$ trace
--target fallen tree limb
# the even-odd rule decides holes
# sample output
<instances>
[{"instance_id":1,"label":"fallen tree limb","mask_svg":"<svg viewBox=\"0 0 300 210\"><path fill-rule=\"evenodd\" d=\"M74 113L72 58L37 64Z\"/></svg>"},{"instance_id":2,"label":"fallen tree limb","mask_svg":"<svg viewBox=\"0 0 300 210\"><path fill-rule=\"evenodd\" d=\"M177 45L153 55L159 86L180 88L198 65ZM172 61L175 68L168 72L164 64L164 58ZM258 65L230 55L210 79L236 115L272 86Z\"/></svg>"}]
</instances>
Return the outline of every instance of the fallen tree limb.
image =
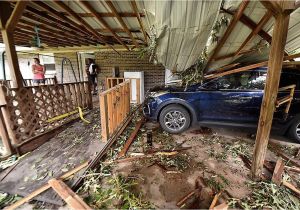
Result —
<instances>
[{"instance_id":1,"label":"fallen tree limb","mask_svg":"<svg viewBox=\"0 0 300 210\"><path fill-rule=\"evenodd\" d=\"M75 210L80 209L92 210L83 200L66 185L63 181L55 179L52 179L48 181L48 183L59 196L73 209Z\"/></svg>"},{"instance_id":2,"label":"fallen tree limb","mask_svg":"<svg viewBox=\"0 0 300 210\"><path fill-rule=\"evenodd\" d=\"M224 203L223 203L219 205L214 207L213 210L227 210L229 208L228 204Z\"/></svg>"},{"instance_id":3,"label":"fallen tree limb","mask_svg":"<svg viewBox=\"0 0 300 210\"><path fill-rule=\"evenodd\" d=\"M136 126L134 130L131 134L127 141L126 142L123 148L118 155L119 158L125 156L129 148L133 142L138 132L142 126L145 121L144 116L136 125Z\"/></svg>"},{"instance_id":4,"label":"fallen tree limb","mask_svg":"<svg viewBox=\"0 0 300 210\"><path fill-rule=\"evenodd\" d=\"M298 195L299 198L300 195L300 190L298 189L292 184L286 181L282 181L282 184L289 189Z\"/></svg>"},{"instance_id":5,"label":"fallen tree limb","mask_svg":"<svg viewBox=\"0 0 300 210\"><path fill-rule=\"evenodd\" d=\"M190 192L177 202L176 206L180 207L190 198L195 194L198 189L195 189Z\"/></svg>"},{"instance_id":6,"label":"fallen tree limb","mask_svg":"<svg viewBox=\"0 0 300 210\"><path fill-rule=\"evenodd\" d=\"M12 210L15 209L25 203L29 201L33 198L40 194L41 193L47 190L51 187L48 183L40 188L34 191L30 194L27 196L23 198L11 205L4 209L8 210ZM63 180L67 179L84 168L88 166L88 162L86 162L66 173L60 177L58 178Z\"/></svg>"}]
</instances>

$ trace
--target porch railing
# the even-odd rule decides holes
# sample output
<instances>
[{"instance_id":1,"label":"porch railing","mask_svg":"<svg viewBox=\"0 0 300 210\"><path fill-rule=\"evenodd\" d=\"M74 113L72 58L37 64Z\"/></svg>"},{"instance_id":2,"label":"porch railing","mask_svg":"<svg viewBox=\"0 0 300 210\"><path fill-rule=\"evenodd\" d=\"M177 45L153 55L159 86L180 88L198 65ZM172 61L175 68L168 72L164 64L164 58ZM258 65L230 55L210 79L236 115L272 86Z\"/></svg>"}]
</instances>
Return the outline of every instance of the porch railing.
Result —
<instances>
[{"instance_id":1,"label":"porch railing","mask_svg":"<svg viewBox=\"0 0 300 210\"><path fill-rule=\"evenodd\" d=\"M90 88L88 82L78 82L74 83L56 84L37 86L33 86L18 88L8 88L4 86L0 86L0 104L1 108L0 121L1 119L0 128L1 135L4 145L11 145L10 149L9 146L5 146L10 153L14 152L12 149L16 150L25 143L50 132L68 122L76 118L78 116L72 115L64 118L60 118L57 120L49 121L49 119L77 110L77 107L84 109L92 108L92 100Z\"/></svg>"}]
</instances>

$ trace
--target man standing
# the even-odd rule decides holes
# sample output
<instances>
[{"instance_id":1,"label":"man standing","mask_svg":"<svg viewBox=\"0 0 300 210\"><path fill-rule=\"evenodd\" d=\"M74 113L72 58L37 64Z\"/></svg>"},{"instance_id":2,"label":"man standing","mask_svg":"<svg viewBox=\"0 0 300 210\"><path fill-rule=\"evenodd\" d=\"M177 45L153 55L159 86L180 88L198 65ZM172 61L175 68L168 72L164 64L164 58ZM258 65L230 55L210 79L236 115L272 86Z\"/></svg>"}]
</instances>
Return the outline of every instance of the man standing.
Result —
<instances>
[{"instance_id":1,"label":"man standing","mask_svg":"<svg viewBox=\"0 0 300 210\"><path fill-rule=\"evenodd\" d=\"M88 70L87 72L89 80L90 84L91 82L92 88L92 94L96 94L97 81L98 67L95 63L94 60L89 58L89 62L88 66L89 65L87 70Z\"/></svg>"}]
</instances>

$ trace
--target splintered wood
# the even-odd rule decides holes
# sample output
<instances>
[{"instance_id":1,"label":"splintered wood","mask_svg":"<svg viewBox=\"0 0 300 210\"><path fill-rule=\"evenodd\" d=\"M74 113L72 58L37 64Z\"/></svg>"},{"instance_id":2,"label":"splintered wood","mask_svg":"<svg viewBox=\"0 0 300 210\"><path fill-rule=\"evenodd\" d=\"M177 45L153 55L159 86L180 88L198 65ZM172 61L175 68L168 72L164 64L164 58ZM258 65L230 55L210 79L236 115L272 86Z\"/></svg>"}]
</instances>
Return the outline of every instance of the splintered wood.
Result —
<instances>
[{"instance_id":1,"label":"splintered wood","mask_svg":"<svg viewBox=\"0 0 300 210\"><path fill-rule=\"evenodd\" d=\"M38 189L34 191L27 196L19 200L6 208L4 209L9 210L13 210L17 208L23 204L30 201L32 199L50 188L52 187L48 184L47 184L45 185L44 185ZM60 177L59 178L63 180L66 179L67 179L84 168L88 166L88 162L86 162L69 171Z\"/></svg>"},{"instance_id":2,"label":"splintered wood","mask_svg":"<svg viewBox=\"0 0 300 210\"><path fill-rule=\"evenodd\" d=\"M75 193L66 185L63 181L55 179L51 179L48 183L53 189L71 208L75 210L80 209L86 209L91 210L91 208Z\"/></svg>"},{"instance_id":3,"label":"splintered wood","mask_svg":"<svg viewBox=\"0 0 300 210\"><path fill-rule=\"evenodd\" d=\"M119 158L125 156L130 146L134 140L138 132L142 126L144 122L145 119L143 117L136 125L135 129L134 130L131 134L127 141L126 142L123 148L118 155Z\"/></svg>"}]
</instances>

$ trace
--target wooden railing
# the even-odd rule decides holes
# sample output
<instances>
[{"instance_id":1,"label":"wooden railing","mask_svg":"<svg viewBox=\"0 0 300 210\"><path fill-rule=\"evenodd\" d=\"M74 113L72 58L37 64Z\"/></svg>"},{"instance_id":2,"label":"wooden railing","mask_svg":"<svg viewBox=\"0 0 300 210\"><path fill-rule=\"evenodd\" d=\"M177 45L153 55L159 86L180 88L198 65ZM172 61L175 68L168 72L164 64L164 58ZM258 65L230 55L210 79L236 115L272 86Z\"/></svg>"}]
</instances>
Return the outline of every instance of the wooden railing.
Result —
<instances>
[{"instance_id":1,"label":"wooden railing","mask_svg":"<svg viewBox=\"0 0 300 210\"><path fill-rule=\"evenodd\" d=\"M121 124L122 124L128 115L130 111L130 81L128 80L121 83L101 93L100 94L100 105L101 127L101 133L103 141L107 141L111 135L113 135Z\"/></svg>"},{"instance_id":2,"label":"wooden railing","mask_svg":"<svg viewBox=\"0 0 300 210\"><path fill-rule=\"evenodd\" d=\"M3 141L6 141L4 145L12 145L14 149L17 149L25 143L23 142L28 142L49 132L78 117L78 115L70 115L70 116L49 122L49 119L77 110L77 107L84 109L92 108L92 98L90 88L88 82L78 82L76 83L70 83L50 85L34 86L18 88L7 88L4 86L0 86L0 104L1 108L0 121L1 119L0 127L1 136ZM9 139L7 139L5 129L8 133ZM4 124L4 129L1 129L1 124ZM8 146L6 150L10 150Z\"/></svg>"},{"instance_id":3,"label":"wooden railing","mask_svg":"<svg viewBox=\"0 0 300 210\"><path fill-rule=\"evenodd\" d=\"M57 78L55 77L51 77L53 78L45 78L45 85L48 85L57 84ZM0 85L6 86L6 87L10 88L12 87L12 83L11 80L0 80ZM35 85L33 81L33 79L23 79L24 83L24 86L33 86Z\"/></svg>"},{"instance_id":4,"label":"wooden railing","mask_svg":"<svg viewBox=\"0 0 300 210\"><path fill-rule=\"evenodd\" d=\"M276 104L276 108L277 108L282 105L285 104L286 104L285 110L284 112L286 116L284 117L287 117L287 115L289 112L289 111L293 98L296 86L296 85L292 84L294 85L291 85L284 87L278 89L279 92L285 91L289 90L289 92L287 96L281 97L277 99Z\"/></svg>"},{"instance_id":5,"label":"wooden railing","mask_svg":"<svg viewBox=\"0 0 300 210\"><path fill-rule=\"evenodd\" d=\"M125 81L125 79L120 77L109 77L111 78L106 78L106 89L109 89Z\"/></svg>"}]
</instances>

